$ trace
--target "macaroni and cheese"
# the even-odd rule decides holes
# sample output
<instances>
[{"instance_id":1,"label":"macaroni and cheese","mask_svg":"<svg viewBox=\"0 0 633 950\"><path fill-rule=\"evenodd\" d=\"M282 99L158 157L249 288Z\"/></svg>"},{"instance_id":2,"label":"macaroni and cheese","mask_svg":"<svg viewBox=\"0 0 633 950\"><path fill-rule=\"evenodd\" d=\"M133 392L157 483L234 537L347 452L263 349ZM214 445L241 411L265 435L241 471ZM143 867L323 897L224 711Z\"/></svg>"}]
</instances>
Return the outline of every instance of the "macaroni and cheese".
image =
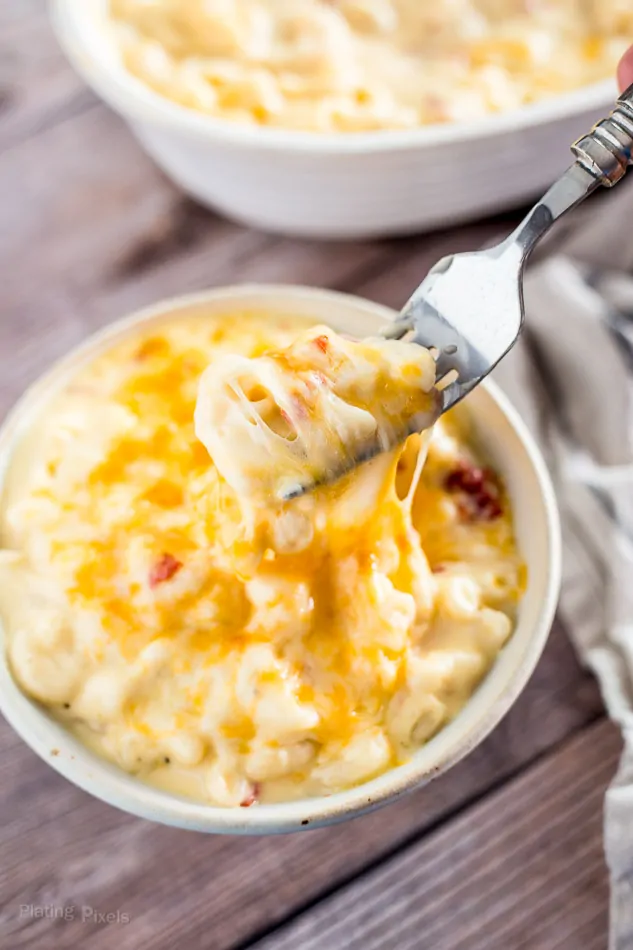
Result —
<instances>
[{"instance_id":1,"label":"macaroni and cheese","mask_svg":"<svg viewBox=\"0 0 633 950\"><path fill-rule=\"evenodd\" d=\"M117 343L69 382L34 433L28 460L3 502L0 562L0 611L7 630L9 664L19 685L101 755L158 787L217 805L236 806L327 794L362 782L405 760L460 711L511 634L525 574L515 545L507 496L499 477L481 462L458 413L441 418L431 436L412 435L401 449L377 457L335 484L290 502L254 505L257 518L244 519L241 501L195 434L194 413L200 379L208 364L280 350L305 336L305 321L269 314L231 313L225 316L177 317Z\"/></svg>"},{"instance_id":2,"label":"macaroni and cheese","mask_svg":"<svg viewBox=\"0 0 633 950\"><path fill-rule=\"evenodd\" d=\"M202 376L196 411L196 432L222 475L242 498L288 499L351 469L358 458L367 458L402 441L405 434L428 429L439 412L439 399L435 387L436 365L428 349L405 342L383 339L358 341L340 336L327 327L316 327L301 335L289 347L251 359L238 355L214 359Z\"/></svg>"},{"instance_id":3,"label":"macaroni and cheese","mask_svg":"<svg viewBox=\"0 0 633 950\"><path fill-rule=\"evenodd\" d=\"M427 124L471 120L494 112L503 112L610 77L633 34L633 6L626 0L321 0L110 0L109 7L115 42L127 70L158 93L185 106L233 121L303 130L345 132L416 127Z\"/></svg>"}]
</instances>

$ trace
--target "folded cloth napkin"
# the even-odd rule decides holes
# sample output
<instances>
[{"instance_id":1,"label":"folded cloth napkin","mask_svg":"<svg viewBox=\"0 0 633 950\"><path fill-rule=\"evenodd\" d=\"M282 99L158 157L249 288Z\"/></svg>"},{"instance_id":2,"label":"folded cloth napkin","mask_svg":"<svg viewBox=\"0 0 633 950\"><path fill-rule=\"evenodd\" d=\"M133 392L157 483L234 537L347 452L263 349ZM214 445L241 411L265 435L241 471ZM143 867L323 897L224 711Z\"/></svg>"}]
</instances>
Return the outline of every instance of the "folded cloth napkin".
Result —
<instances>
[{"instance_id":1,"label":"folded cloth napkin","mask_svg":"<svg viewBox=\"0 0 633 950\"><path fill-rule=\"evenodd\" d=\"M621 726L625 745L619 771L606 795L604 823L606 856L611 878L610 950L632 950L633 942L633 190L623 183L606 200L591 202L566 221L560 233L544 246L525 280L526 328L521 341L495 371L496 379L520 411L548 459L557 492L563 531L563 579L560 610L581 660L595 672L609 716Z\"/></svg>"}]
</instances>

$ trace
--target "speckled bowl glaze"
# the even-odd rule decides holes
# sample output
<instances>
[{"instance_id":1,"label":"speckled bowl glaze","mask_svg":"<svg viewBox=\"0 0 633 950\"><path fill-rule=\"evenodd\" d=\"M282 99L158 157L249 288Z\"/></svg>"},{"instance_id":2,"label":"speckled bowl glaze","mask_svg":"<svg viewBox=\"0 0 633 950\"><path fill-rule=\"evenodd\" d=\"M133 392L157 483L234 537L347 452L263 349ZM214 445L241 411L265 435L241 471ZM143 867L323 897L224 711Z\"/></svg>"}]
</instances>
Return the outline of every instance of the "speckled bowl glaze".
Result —
<instances>
[{"instance_id":1,"label":"speckled bowl glaze","mask_svg":"<svg viewBox=\"0 0 633 950\"><path fill-rule=\"evenodd\" d=\"M144 818L188 829L216 833L257 834L286 832L336 823L383 805L443 773L470 752L488 735L523 690L543 650L556 606L560 580L560 534L555 497L544 462L519 417L493 383L482 384L468 399L478 440L506 481L513 507L517 540L528 569L528 587L520 606L517 628L489 673L459 715L405 763L360 786L325 797L245 808L226 809L198 803L152 788L87 750L39 705L25 696L14 683L7 662L3 631L0 623L0 710L19 735L43 759L77 786L114 806ZM321 290L289 286L248 286L221 289L159 303L108 327L65 358L28 390L0 429L0 503L20 466L20 445L42 415L52 396L87 362L121 338L181 314L225 312L242 308L293 314L314 323L323 322L356 335L368 334L394 315L389 309L359 298Z\"/></svg>"}]
</instances>

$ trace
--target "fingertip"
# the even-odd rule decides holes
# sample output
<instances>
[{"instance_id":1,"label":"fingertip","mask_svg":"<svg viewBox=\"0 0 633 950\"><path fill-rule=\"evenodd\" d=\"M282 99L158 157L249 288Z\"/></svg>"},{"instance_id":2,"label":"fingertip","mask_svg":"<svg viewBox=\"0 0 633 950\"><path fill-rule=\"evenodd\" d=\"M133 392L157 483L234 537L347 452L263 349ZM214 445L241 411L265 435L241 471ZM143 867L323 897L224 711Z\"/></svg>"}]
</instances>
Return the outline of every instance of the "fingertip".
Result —
<instances>
[{"instance_id":1,"label":"fingertip","mask_svg":"<svg viewBox=\"0 0 633 950\"><path fill-rule=\"evenodd\" d=\"M618 69L617 76L620 89L623 90L629 87L633 82L633 47L631 47L622 58L619 64Z\"/></svg>"}]
</instances>

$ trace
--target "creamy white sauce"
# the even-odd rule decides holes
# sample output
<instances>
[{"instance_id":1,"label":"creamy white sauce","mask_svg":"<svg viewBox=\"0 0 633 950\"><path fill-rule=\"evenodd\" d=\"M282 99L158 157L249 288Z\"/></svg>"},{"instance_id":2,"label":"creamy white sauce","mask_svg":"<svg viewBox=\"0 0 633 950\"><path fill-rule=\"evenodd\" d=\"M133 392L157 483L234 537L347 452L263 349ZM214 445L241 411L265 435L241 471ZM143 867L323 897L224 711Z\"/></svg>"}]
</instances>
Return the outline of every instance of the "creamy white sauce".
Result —
<instances>
[{"instance_id":1,"label":"creamy white sauce","mask_svg":"<svg viewBox=\"0 0 633 950\"><path fill-rule=\"evenodd\" d=\"M377 458L335 487L273 510L260 506L260 518L245 527L236 495L194 437L193 414L198 379L207 364L235 353L247 357L287 347L303 331L282 318L232 314L192 322L179 318L151 335L117 345L92 365L51 404L16 455L0 523L0 614L7 630L8 659L17 683L98 753L142 779L179 793L224 806L325 794L361 782L409 756L461 709L509 636L523 580L507 503L491 521L464 515L466 497L447 488L446 478L460 463L477 464L455 418L442 418L429 442L427 462L421 470L419 437L412 437L403 452Z\"/></svg>"}]
</instances>

